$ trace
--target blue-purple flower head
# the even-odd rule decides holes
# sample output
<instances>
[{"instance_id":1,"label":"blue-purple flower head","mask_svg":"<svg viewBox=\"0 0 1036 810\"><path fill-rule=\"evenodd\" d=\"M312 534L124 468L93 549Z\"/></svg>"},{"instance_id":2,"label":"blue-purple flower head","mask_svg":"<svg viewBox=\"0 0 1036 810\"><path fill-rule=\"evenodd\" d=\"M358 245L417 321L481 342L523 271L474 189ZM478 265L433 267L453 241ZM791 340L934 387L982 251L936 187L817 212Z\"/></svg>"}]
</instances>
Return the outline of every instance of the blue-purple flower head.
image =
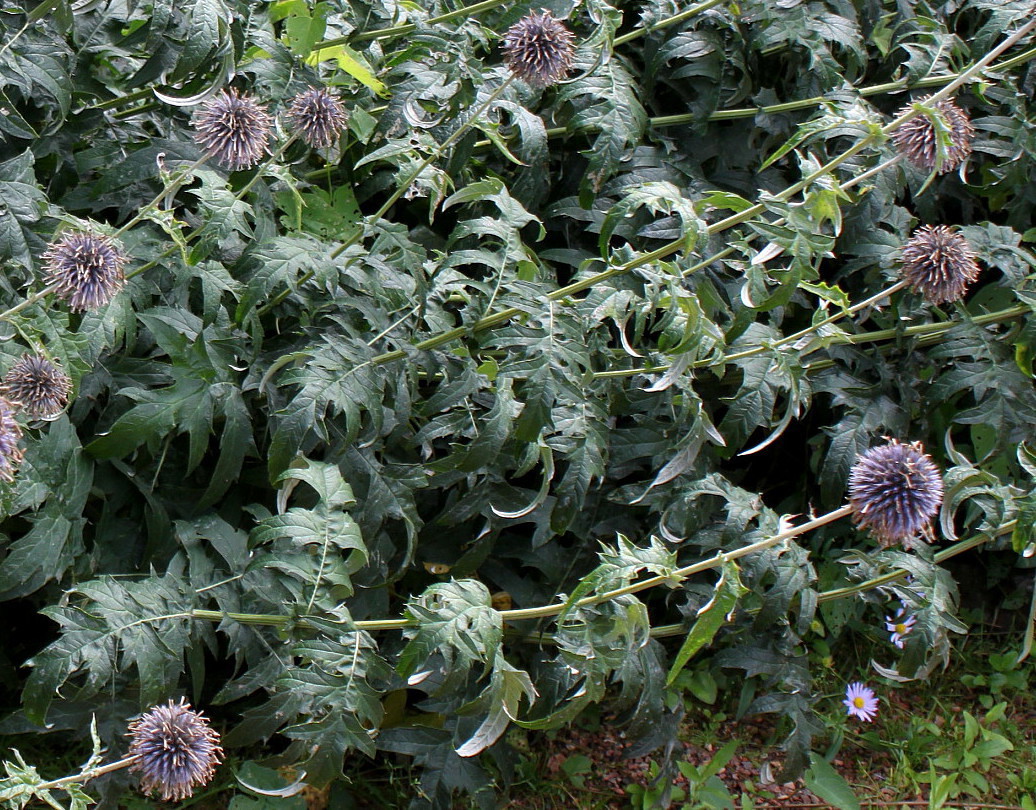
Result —
<instances>
[{"instance_id":1,"label":"blue-purple flower head","mask_svg":"<svg viewBox=\"0 0 1036 810\"><path fill-rule=\"evenodd\" d=\"M890 546L900 542L909 547L919 533L931 537L930 522L940 507L943 497L943 484L940 471L918 442L904 444L892 438L888 444L873 448L860 455L849 476L849 502L853 509L853 521L870 531L883 546Z\"/></svg>"},{"instance_id":2,"label":"blue-purple flower head","mask_svg":"<svg viewBox=\"0 0 1036 810\"><path fill-rule=\"evenodd\" d=\"M164 801L181 801L191 796L195 788L208 784L223 755L218 734L208 726L209 721L201 713L193 711L182 697L178 704L170 700L167 705L155 707L130 724L128 729L131 739L129 754L137 758L130 770L140 772L141 790L146 793L159 793Z\"/></svg>"},{"instance_id":3,"label":"blue-purple flower head","mask_svg":"<svg viewBox=\"0 0 1036 810\"><path fill-rule=\"evenodd\" d=\"M249 95L240 95L236 89L222 91L203 105L202 109L194 115L195 140L204 151L221 165L233 171L251 168L258 163L267 150L267 143L272 120L265 108Z\"/></svg>"},{"instance_id":4,"label":"blue-purple flower head","mask_svg":"<svg viewBox=\"0 0 1036 810\"><path fill-rule=\"evenodd\" d=\"M298 132L303 141L313 148L320 149L329 148L337 144L342 130L349 119L342 103L334 94L323 88L312 88L295 96L287 113L288 121Z\"/></svg>"},{"instance_id":5,"label":"blue-purple flower head","mask_svg":"<svg viewBox=\"0 0 1036 810\"><path fill-rule=\"evenodd\" d=\"M0 393L13 403L19 405L32 418L49 419L60 413L67 403L72 386L70 378L58 367L44 356L27 354L14 364L0 382Z\"/></svg>"},{"instance_id":6,"label":"blue-purple flower head","mask_svg":"<svg viewBox=\"0 0 1036 810\"><path fill-rule=\"evenodd\" d=\"M847 687L845 700L843 702L847 709L847 715L868 722L872 721L877 714L878 700L873 690L861 682L853 682Z\"/></svg>"},{"instance_id":7,"label":"blue-purple flower head","mask_svg":"<svg viewBox=\"0 0 1036 810\"><path fill-rule=\"evenodd\" d=\"M944 128L945 150L940 153L939 135L931 119L925 114L915 116L897 128L892 134L892 139L898 150L909 162L922 169L944 173L954 170L970 155L975 131L967 113L952 100L944 99L932 105L941 117ZM897 118L912 111L913 107L907 104L897 112ZM929 99L928 95L918 100L923 104Z\"/></svg>"},{"instance_id":8,"label":"blue-purple flower head","mask_svg":"<svg viewBox=\"0 0 1036 810\"><path fill-rule=\"evenodd\" d=\"M575 52L574 35L562 22L553 17L549 11L529 14L508 29L504 36L502 48L505 62L512 73L532 85L542 87L557 83L566 75L571 67Z\"/></svg>"},{"instance_id":9,"label":"blue-purple flower head","mask_svg":"<svg viewBox=\"0 0 1036 810\"><path fill-rule=\"evenodd\" d=\"M43 254L45 284L53 287L56 295L67 302L73 311L83 311L100 307L108 303L122 287L124 282L123 269L126 259L120 248L105 236L89 231L67 231L49 245L47 251Z\"/></svg>"},{"instance_id":10,"label":"blue-purple flower head","mask_svg":"<svg viewBox=\"0 0 1036 810\"><path fill-rule=\"evenodd\" d=\"M916 230L902 248L901 254L903 278L930 303L937 304L952 302L962 298L970 284L978 277L980 270L969 242L964 236L947 226L924 226Z\"/></svg>"},{"instance_id":11,"label":"blue-purple flower head","mask_svg":"<svg viewBox=\"0 0 1036 810\"><path fill-rule=\"evenodd\" d=\"M15 405L0 397L0 480L9 482L13 481L15 472L23 457L24 453L18 444L22 436L22 429L15 416Z\"/></svg>"}]
</instances>

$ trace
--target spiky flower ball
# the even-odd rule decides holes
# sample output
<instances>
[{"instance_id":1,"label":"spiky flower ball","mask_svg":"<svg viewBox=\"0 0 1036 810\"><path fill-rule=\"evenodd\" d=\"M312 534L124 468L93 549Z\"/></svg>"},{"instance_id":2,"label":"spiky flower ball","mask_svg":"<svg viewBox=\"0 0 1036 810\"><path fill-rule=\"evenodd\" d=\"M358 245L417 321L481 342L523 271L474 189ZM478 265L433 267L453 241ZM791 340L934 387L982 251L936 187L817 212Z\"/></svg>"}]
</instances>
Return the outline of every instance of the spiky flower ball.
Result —
<instances>
[{"instance_id":1,"label":"spiky flower ball","mask_svg":"<svg viewBox=\"0 0 1036 810\"><path fill-rule=\"evenodd\" d=\"M549 11L544 10L540 13L529 14L507 30L504 37L502 47L505 62L512 73L532 85L543 87L554 84L563 78L570 69L575 52L574 35L563 23L553 17Z\"/></svg>"},{"instance_id":2,"label":"spiky flower ball","mask_svg":"<svg viewBox=\"0 0 1036 810\"><path fill-rule=\"evenodd\" d=\"M194 137L201 148L221 165L231 170L247 169L255 165L266 151L271 119L265 108L248 95L240 95L235 88L228 91L223 91L203 105L202 109L195 114L193 122L196 131Z\"/></svg>"},{"instance_id":3,"label":"spiky flower ball","mask_svg":"<svg viewBox=\"0 0 1036 810\"><path fill-rule=\"evenodd\" d=\"M299 131L300 137L312 148L330 148L337 143L341 130L345 127L348 117L343 104L335 95L323 88L312 88L294 97L287 114L288 121Z\"/></svg>"},{"instance_id":4,"label":"spiky flower ball","mask_svg":"<svg viewBox=\"0 0 1036 810\"><path fill-rule=\"evenodd\" d=\"M128 730L131 740L129 755L138 757L131 770L140 772L141 790L146 793L158 792L164 801L180 801L191 796L195 788L207 784L223 756L218 734L208 726L209 721L201 713L190 710L190 704L181 698L179 704L170 700L168 705L155 707L130 724Z\"/></svg>"},{"instance_id":5,"label":"spiky flower ball","mask_svg":"<svg viewBox=\"0 0 1036 810\"><path fill-rule=\"evenodd\" d=\"M939 164L938 136L931 120L924 114L918 115L898 127L891 135L898 150L913 164L928 171L938 168L939 174L955 170L971 153L974 128L967 113L948 98L935 103L934 108L941 114L949 128L947 147ZM910 112L913 108L907 104L896 113L898 117ZM928 96L918 100L924 104Z\"/></svg>"},{"instance_id":6,"label":"spiky flower ball","mask_svg":"<svg viewBox=\"0 0 1036 810\"><path fill-rule=\"evenodd\" d=\"M979 274L980 270L967 239L946 225L919 227L905 244L901 252L903 278L930 303L939 304L959 300Z\"/></svg>"},{"instance_id":7,"label":"spiky flower ball","mask_svg":"<svg viewBox=\"0 0 1036 810\"><path fill-rule=\"evenodd\" d=\"M24 455L24 451L17 444L22 436L22 430L15 416L15 405L0 397L0 480L10 482L14 480L14 474Z\"/></svg>"},{"instance_id":8,"label":"spiky flower ball","mask_svg":"<svg viewBox=\"0 0 1036 810\"><path fill-rule=\"evenodd\" d=\"M119 247L105 236L87 231L69 231L49 245L47 251L43 254L45 282L76 312L97 308L108 303L121 288L124 282L123 267L127 259Z\"/></svg>"},{"instance_id":9,"label":"spiky flower ball","mask_svg":"<svg viewBox=\"0 0 1036 810\"><path fill-rule=\"evenodd\" d=\"M42 355L25 355L14 364L0 382L0 393L10 401L19 405L33 418L50 418L61 412L67 404L72 385L69 376Z\"/></svg>"},{"instance_id":10,"label":"spiky flower ball","mask_svg":"<svg viewBox=\"0 0 1036 810\"><path fill-rule=\"evenodd\" d=\"M940 471L919 442L905 444L891 438L888 444L872 448L861 455L851 470L849 481L849 502L853 509L853 522L870 530L883 547L902 542L908 547L917 534L931 535L930 521L937 512L943 499L943 484Z\"/></svg>"}]
</instances>

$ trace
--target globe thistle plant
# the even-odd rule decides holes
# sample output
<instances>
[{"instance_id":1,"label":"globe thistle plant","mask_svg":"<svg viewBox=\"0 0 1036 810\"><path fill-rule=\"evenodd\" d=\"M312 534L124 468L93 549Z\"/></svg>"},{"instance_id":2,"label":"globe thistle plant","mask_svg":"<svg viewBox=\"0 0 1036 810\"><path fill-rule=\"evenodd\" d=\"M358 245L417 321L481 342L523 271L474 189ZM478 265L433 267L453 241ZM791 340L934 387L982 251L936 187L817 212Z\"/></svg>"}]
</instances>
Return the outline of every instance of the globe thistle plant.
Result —
<instances>
[{"instance_id":1,"label":"globe thistle plant","mask_svg":"<svg viewBox=\"0 0 1036 810\"><path fill-rule=\"evenodd\" d=\"M573 33L561 22L553 17L549 11L544 10L540 13L532 13L523 18L505 33L502 46L505 62L512 73L532 85L542 87L554 84L561 80L570 69L575 51Z\"/></svg>"},{"instance_id":2,"label":"globe thistle plant","mask_svg":"<svg viewBox=\"0 0 1036 810\"><path fill-rule=\"evenodd\" d=\"M105 236L87 231L72 231L65 233L58 239L50 244L43 255L45 281L75 311L94 309L107 304L121 288L124 282L123 267L127 259L119 247Z\"/></svg>"},{"instance_id":3,"label":"globe thistle plant","mask_svg":"<svg viewBox=\"0 0 1036 810\"><path fill-rule=\"evenodd\" d=\"M25 412L34 418L51 418L63 410L68 401L72 385L68 375L46 358L40 355L25 355L14 364L0 382L0 393L14 404L20 405Z\"/></svg>"},{"instance_id":4,"label":"globe thistle plant","mask_svg":"<svg viewBox=\"0 0 1036 810\"><path fill-rule=\"evenodd\" d=\"M23 450L17 445L22 436L22 430L15 416L15 406L5 399L0 398L0 480L10 482L14 480L14 474L23 457Z\"/></svg>"},{"instance_id":5,"label":"globe thistle plant","mask_svg":"<svg viewBox=\"0 0 1036 810\"><path fill-rule=\"evenodd\" d=\"M877 713L878 701L874 691L861 682L853 682L847 687L845 700L843 702L847 709L847 715L869 722L873 720Z\"/></svg>"},{"instance_id":6,"label":"globe thistle plant","mask_svg":"<svg viewBox=\"0 0 1036 810\"><path fill-rule=\"evenodd\" d=\"M167 705L155 707L130 724L128 732L131 737L129 754L137 758L130 770L140 771L140 788L146 793L158 792L164 801L180 801L191 796L195 788L208 783L223 755L218 734L208 726L209 721L201 714L190 709L190 704L181 698L179 704L170 700Z\"/></svg>"},{"instance_id":7,"label":"globe thistle plant","mask_svg":"<svg viewBox=\"0 0 1036 810\"><path fill-rule=\"evenodd\" d=\"M324 149L334 146L338 141L341 130L345 127L348 117L343 104L335 95L323 88L312 88L295 96L287 113L288 122L296 128L303 141L313 148Z\"/></svg>"},{"instance_id":8,"label":"globe thistle plant","mask_svg":"<svg viewBox=\"0 0 1036 810\"><path fill-rule=\"evenodd\" d=\"M967 239L947 226L924 226L916 230L904 246L901 252L903 278L930 303L939 304L959 300L979 274L980 270Z\"/></svg>"},{"instance_id":9,"label":"globe thistle plant","mask_svg":"<svg viewBox=\"0 0 1036 810\"><path fill-rule=\"evenodd\" d=\"M939 135L928 115L918 115L898 127L892 134L892 139L900 153L906 157L912 164L928 171L937 170L941 174L955 169L971 154L974 129L966 112L949 99L944 99L933 104L948 126L948 143L943 154L939 153ZM910 112L913 106L908 105L897 111L897 117ZM918 101L923 104L927 101L927 96Z\"/></svg>"},{"instance_id":10,"label":"globe thistle plant","mask_svg":"<svg viewBox=\"0 0 1036 810\"><path fill-rule=\"evenodd\" d=\"M258 162L266 151L271 119L265 108L249 96L239 94L235 88L228 91L223 91L205 104L194 116L195 140L206 153L227 169L238 170L250 168Z\"/></svg>"},{"instance_id":11,"label":"globe thistle plant","mask_svg":"<svg viewBox=\"0 0 1036 810\"><path fill-rule=\"evenodd\" d=\"M918 442L904 444L893 438L888 444L870 449L860 456L849 475L849 502L853 509L853 520L859 525L870 530L879 542L886 547L902 541L907 548L918 533L931 536L930 520L939 509L943 496L943 485L940 471Z\"/></svg>"}]
</instances>

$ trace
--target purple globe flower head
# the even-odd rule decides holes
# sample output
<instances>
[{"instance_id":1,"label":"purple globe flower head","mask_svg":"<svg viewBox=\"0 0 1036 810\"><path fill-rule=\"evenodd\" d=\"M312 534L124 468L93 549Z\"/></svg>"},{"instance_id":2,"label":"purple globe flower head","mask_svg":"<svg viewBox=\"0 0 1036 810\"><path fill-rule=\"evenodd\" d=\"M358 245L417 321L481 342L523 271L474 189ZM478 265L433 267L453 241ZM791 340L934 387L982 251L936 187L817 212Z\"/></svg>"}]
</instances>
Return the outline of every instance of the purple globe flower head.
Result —
<instances>
[{"instance_id":1,"label":"purple globe flower head","mask_svg":"<svg viewBox=\"0 0 1036 810\"><path fill-rule=\"evenodd\" d=\"M916 623L916 617L912 615L907 615L904 607L900 607L893 616L885 616L886 631L890 632L890 642L899 649L903 649L905 636L909 634Z\"/></svg>"},{"instance_id":2,"label":"purple globe flower head","mask_svg":"<svg viewBox=\"0 0 1036 810\"><path fill-rule=\"evenodd\" d=\"M21 406L28 415L34 418L49 419L60 413L67 403L72 386L71 378L44 356L27 354L14 364L0 382L0 393L13 403Z\"/></svg>"},{"instance_id":3,"label":"purple globe flower head","mask_svg":"<svg viewBox=\"0 0 1036 810\"><path fill-rule=\"evenodd\" d=\"M914 165L929 171L936 169L942 174L956 169L970 154L975 131L966 112L949 99L943 99L933 106L940 113L949 129L948 133L949 145L939 162L938 136L931 120L925 115L918 115L898 127L891 136L899 152ZM910 104L897 111L897 118L913 110ZM924 104L930 96L925 96L918 101Z\"/></svg>"},{"instance_id":4,"label":"purple globe flower head","mask_svg":"<svg viewBox=\"0 0 1036 810\"><path fill-rule=\"evenodd\" d=\"M967 239L947 226L924 226L916 230L904 245L901 252L903 278L930 303L941 304L961 299L969 286L979 275L980 269Z\"/></svg>"},{"instance_id":5,"label":"purple globe flower head","mask_svg":"<svg viewBox=\"0 0 1036 810\"><path fill-rule=\"evenodd\" d=\"M180 801L191 796L195 788L208 783L223 755L218 734L208 726L209 721L201 713L190 710L190 704L181 698L179 704L170 700L167 705L154 707L129 725L128 732L131 737L129 754L138 758L130 769L140 772L140 786L144 793L158 792L164 801Z\"/></svg>"},{"instance_id":6,"label":"purple globe flower head","mask_svg":"<svg viewBox=\"0 0 1036 810\"><path fill-rule=\"evenodd\" d=\"M124 282L123 267L127 260L119 247L105 236L88 231L68 231L50 244L43 255L45 284L53 287L56 294L68 303L72 311L83 311L100 307L108 303L122 287Z\"/></svg>"},{"instance_id":7,"label":"purple globe flower head","mask_svg":"<svg viewBox=\"0 0 1036 810\"><path fill-rule=\"evenodd\" d=\"M918 442L905 444L891 438L888 444L869 449L859 457L849 475L849 502L853 509L853 519L856 524L869 529L882 546L889 547L901 541L908 548L919 533L931 540L931 519L937 512L943 499L943 485L940 471Z\"/></svg>"},{"instance_id":8,"label":"purple globe flower head","mask_svg":"<svg viewBox=\"0 0 1036 810\"><path fill-rule=\"evenodd\" d=\"M312 148L325 149L334 146L338 141L341 130L345 127L348 117L345 109L340 100L330 92L322 88L312 88L295 96L287 113L288 120L299 132L301 138Z\"/></svg>"},{"instance_id":9,"label":"purple globe flower head","mask_svg":"<svg viewBox=\"0 0 1036 810\"><path fill-rule=\"evenodd\" d=\"M0 480L10 482L14 480L14 474L25 453L17 444L22 436L22 430L15 416L15 405L0 397Z\"/></svg>"},{"instance_id":10,"label":"purple globe flower head","mask_svg":"<svg viewBox=\"0 0 1036 810\"><path fill-rule=\"evenodd\" d=\"M195 140L204 151L221 165L233 171L250 168L260 161L267 148L271 118L265 108L248 95L240 95L235 88L222 91L207 103L194 115Z\"/></svg>"},{"instance_id":11,"label":"purple globe flower head","mask_svg":"<svg viewBox=\"0 0 1036 810\"><path fill-rule=\"evenodd\" d=\"M869 722L873 720L877 713L878 701L874 691L861 682L853 682L847 687L845 700L843 702L847 709L847 715Z\"/></svg>"},{"instance_id":12,"label":"purple globe flower head","mask_svg":"<svg viewBox=\"0 0 1036 810\"><path fill-rule=\"evenodd\" d=\"M531 13L509 28L504 36L502 48L505 62L512 74L534 86L545 87L556 83L564 77L571 67L575 52L574 35L562 22L554 18L549 11L544 10L540 13Z\"/></svg>"}]
</instances>

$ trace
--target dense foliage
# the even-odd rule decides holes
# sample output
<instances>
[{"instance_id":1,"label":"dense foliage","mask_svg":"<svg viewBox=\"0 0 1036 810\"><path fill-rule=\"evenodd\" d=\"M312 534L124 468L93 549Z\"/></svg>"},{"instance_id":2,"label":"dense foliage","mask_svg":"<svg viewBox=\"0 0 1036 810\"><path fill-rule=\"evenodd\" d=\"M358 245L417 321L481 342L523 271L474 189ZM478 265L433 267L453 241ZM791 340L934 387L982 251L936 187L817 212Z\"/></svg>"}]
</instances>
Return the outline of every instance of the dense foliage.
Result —
<instances>
[{"instance_id":1,"label":"dense foliage","mask_svg":"<svg viewBox=\"0 0 1036 810\"><path fill-rule=\"evenodd\" d=\"M923 678L948 657L960 594L944 561L983 544L1031 568L1036 491L1034 359L1036 152L1033 0L663 0L453 4L355 0L48 0L31 9L0 8L0 333L0 372L38 354L71 379L70 404L20 408L0 422L0 454L14 480L0 484L0 594L13 627L0 652L0 734L84 733L95 716L99 743L124 754L127 722L145 709L186 695L220 725L228 763L276 756L318 787L339 777L345 757L409 756L424 770L415 806L445 807L458 789L492 807L489 778L505 784L513 758L505 730L555 728L607 697L646 752L672 740L683 710L678 695L730 690L744 712L781 716L785 775L801 774L820 733L809 651L860 634L885 639L884 615L905 610L912 619L871 677ZM945 496L929 542L876 541L845 501L851 465L884 437L921 445L941 472ZM982 270L942 299L900 279L903 247L920 226L953 226ZM566 24L576 50L559 83L513 77L499 46L508 28L542 8ZM316 101L295 102L311 88L331 88L349 119L340 139L306 123ZM274 125L267 142L226 145L215 117L247 97L246 126ZM933 166L902 159L891 133L910 120L928 129ZM31 765L11 760L0 794L15 806L38 777ZM79 255L91 255L96 276L85 299L62 293ZM113 805L135 777L123 769L87 787ZM959 120L939 104L950 97L969 119L975 136L960 167ZM78 787L55 800L84 806ZM992 583L967 579L976 599ZM85 232L89 245L58 241Z\"/></svg>"}]
</instances>

